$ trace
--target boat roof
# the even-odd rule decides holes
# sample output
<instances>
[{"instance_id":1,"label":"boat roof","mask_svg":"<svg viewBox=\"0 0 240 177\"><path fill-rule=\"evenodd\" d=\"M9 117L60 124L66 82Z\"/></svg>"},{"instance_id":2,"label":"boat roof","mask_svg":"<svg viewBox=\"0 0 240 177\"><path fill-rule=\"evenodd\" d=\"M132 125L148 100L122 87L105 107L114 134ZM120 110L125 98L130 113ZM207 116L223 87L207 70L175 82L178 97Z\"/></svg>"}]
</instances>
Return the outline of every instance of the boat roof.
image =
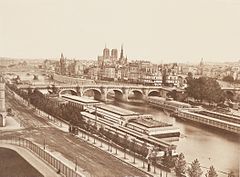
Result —
<instances>
[{"instance_id":1,"label":"boat roof","mask_svg":"<svg viewBox=\"0 0 240 177\"><path fill-rule=\"evenodd\" d=\"M87 97L82 97L74 95L66 94L61 96L63 97L62 98L68 99L79 102L80 103L87 103L85 104L90 103L99 103L99 101L91 99L90 99Z\"/></svg>"},{"instance_id":2,"label":"boat roof","mask_svg":"<svg viewBox=\"0 0 240 177\"><path fill-rule=\"evenodd\" d=\"M98 109L102 109L116 114L123 116L138 115L140 115L140 113L138 113L128 110L115 106L111 105L108 105L104 104L106 105L98 105L97 107Z\"/></svg>"},{"instance_id":3,"label":"boat roof","mask_svg":"<svg viewBox=\"0 0 240 177\"><path fill-rule=\"evenodd\" d=\"M148 128L158 127L162 127L171 126L171 124L166 123L158 121L151 119L143 119L139 118L141 119L135 119L130 122L133 123L141 125Z\"/></svg>"}]
</instances>

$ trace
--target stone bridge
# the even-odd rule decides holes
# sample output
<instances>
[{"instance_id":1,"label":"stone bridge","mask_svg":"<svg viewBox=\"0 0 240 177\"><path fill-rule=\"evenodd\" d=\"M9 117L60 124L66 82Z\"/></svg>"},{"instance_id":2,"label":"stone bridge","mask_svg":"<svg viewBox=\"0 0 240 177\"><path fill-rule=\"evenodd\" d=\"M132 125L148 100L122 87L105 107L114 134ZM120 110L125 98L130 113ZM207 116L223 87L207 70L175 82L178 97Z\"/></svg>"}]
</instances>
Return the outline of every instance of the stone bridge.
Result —
<instances>
[{"instance_id":1,"label":"stone bridge","mask_svg":"<svg viewBox=\"0 0 240 177\"><path fill-rule=\"evenodd\" d=\"M221 87L222 90L226 93L227 97L233 101L240 101L240 87Z\"/></svg>"},{"instance_id":2,"label":"stone bridge","mask_svg":"<svg viewBox=\"0 0 240 177\"><path fill-rule=\"evenodd\" d=\"M174 90L176 90L176 88L163 87L157 86L153 86L133 85L60 85L58 86L54 86L57 91L58 95L60 96L64 94L69 93L73 95L83 96L87 94L88 90L94 93L94 98L98 100L105 101L107 101L107 96L109 93L114 94L115 98L122 101L128 101L130 95L134 95L136 98L145 100L148 96L159 96L164 97L166 98L168 93ZM47 90L53 89L53 87L47 86L20 86L17 88L26 90L30 88L30 89Z\"/></svg>"}]
</instances>

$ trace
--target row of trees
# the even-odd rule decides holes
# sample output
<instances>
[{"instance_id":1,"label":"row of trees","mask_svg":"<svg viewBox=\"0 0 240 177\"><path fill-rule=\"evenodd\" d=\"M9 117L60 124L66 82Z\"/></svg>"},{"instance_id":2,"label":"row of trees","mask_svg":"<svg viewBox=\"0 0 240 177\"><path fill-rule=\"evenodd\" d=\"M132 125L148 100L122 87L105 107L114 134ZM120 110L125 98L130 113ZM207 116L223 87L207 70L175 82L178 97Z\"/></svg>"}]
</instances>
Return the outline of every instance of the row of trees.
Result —
<instances>
[{"instance_id":1,"label":"row of trees","mask_svg":"<svg viewBox=\"0 0 240 177\"><path fill-rule=\"evenodd\" d=\"M206 101L210 103L223 103L225 100L226 96L224 92L222 90L219 84L215 79L207 77L193 78L192 74L189 74L187 78L186 77L188 86L186 89L188 96L193 97L195 100L200 101Z\"/></svg>"},{"instance_id":2,"label":"row of trees","mask_svg":"<svg viewBox=\"0 0 240 177\"><path fill-rule=\"evenodd\" d=\"M232 77L234 76L229 76L231 75L227 76L226 76L222 79L223 81L235 84L239 84L240 82L240 80L236 80Z\"/></svg>"},{"instance_id":3,"label":"row of trees","mask_svg":"<svg viewBox=\"0 0 240 177\"><path fill-rule=\"evenodd\" d=\"M235 82L234 78L231 76L225 76L222 80L226 82L230 82L231 83Z\"/></svg>"},{"instance_id":4,"label":"row of trees","mask_svg":"<svg viewBox=\"0 0 240 177\"><path fill-rule=\"evenodd\" d=\"M184 155L181 153L178 157L175 162L175 166L174 169L177 176L180 177L186 176L187 173L189 177L201 177L203 173L199 162L198 159L195 159L187 168L187 163L186 163ZM206 174L204 175L207 177L217 177L218 175L214 167L212 166L210 166L210 167ZM231 171L228 175L228 177L234 177L234 173L232 172Z\"/></svg>"}]
</instances>

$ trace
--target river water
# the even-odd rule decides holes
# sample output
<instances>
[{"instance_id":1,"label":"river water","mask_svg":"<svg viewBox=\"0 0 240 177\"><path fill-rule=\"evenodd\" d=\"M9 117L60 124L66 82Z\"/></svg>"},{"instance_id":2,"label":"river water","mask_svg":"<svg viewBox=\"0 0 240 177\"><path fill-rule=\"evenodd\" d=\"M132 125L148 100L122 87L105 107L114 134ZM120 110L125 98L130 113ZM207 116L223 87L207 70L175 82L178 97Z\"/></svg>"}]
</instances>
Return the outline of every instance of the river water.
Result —
<instances>
[{"instance_id":1,"label":"river water","mask_svg":"<svg viewBox=\"0 0 240 177\"><path fill-rule=\"evenodd\" d=\"M171 123L180 129L181 134L179 141L174 142L177 146L177 153L183 153L187 162L191 162L196 158L199 160L202 167L210 167L212 164L217 171L218 169L218 176L228 176L223 174L230 171L234 171L236 175L239 174L240 144L239 137L235 135L217 130L213 130L208 127L203 126L176 118L171 117L167 115L162 111L151 107L144 103L120 103L115 101L110 104L130 110L141 113L152 114L155 120L159 120L165 122Z\"/></svg>"}]
</instances>

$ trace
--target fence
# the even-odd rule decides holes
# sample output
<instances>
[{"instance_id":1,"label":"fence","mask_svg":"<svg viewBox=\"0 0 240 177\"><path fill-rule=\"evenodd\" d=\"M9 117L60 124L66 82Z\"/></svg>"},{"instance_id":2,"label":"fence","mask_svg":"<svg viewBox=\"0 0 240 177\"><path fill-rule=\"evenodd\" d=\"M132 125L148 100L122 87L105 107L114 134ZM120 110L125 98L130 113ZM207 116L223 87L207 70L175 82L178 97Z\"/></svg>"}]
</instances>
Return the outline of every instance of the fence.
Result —
<instances>
[{"instance_id":1,"label":"fence","mask_svg":"<svg viewBox=\"0 0 240 177\"><path fill-rule=\"evenodd\" d=\"M26 139L15 137L10 137L6 138L0 137L0 141L3 143L11 144L19 146L25 148L29 150L34 154L38 156L41 160L45 161L49 166L53 167L56 171L58 173L66 177L83 177L74 170L78 169L75 167L75 169L71 169L71 168L67 166L59 160L54 157L49 153L45 151L45 149L40 147L32 142Z\"/></svg>"}]
</instances>

